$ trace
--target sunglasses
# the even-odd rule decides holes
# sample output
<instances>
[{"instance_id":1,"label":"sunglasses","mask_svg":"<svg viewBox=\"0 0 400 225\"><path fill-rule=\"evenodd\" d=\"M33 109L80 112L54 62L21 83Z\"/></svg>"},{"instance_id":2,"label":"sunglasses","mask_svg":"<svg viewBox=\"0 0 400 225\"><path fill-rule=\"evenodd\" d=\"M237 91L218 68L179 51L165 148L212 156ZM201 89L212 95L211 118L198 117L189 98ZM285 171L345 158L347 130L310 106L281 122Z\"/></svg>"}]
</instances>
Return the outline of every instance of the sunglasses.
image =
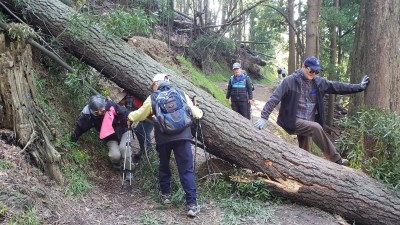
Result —
<instances>
[{"instance_id":1,"label":"sunglasses","mask_svg":"<svg viewBox=\"0 0 400 225\"><path fill-rule=\"evenodd\" d=\"M309 66L308 69L309 67L309 72L316 75L319 74L319 71L316 71L312 70Z\"/></svg>"}]
</instances>

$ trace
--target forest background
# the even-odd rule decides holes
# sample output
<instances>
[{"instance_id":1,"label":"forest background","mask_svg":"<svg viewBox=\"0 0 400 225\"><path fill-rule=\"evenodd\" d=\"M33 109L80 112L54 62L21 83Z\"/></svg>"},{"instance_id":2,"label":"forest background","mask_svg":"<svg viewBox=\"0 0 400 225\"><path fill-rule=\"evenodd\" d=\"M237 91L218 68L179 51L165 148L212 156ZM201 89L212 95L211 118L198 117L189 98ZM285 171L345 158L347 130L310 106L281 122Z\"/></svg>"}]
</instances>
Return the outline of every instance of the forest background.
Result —
<instances>
[{"instance_id":1,"label":"forest background","mask_svg":"<svg viewBox=\"0 0 400 225\"><path fill-rule=\"evenodd\" d=\"M359 169L379 180L388 183L398 190L400 177L398 138L398 77L400 47L395 37L399 36L399 5L397 0L389 1L310 1L254 1L161 1L64 1L84 16L70 19L67 30L73 35L79 36L82 32L79 23L83 21L89 25L100 26L107 35L114 36L127 40L133 36L157 37L179 54L178 59L181 65L194 64L185 68L192 74L199 69L204 73L204 80L197 81L199 86L204 86L205 80L218 81L226 81L227 74L233 61L247 62L245 55L241 51L243 45L252 51L251 55L258 57L244 64L256 83L266 83L275 81L277 67L287 67L290 73L300 66L305 57L314 55L320 58L324 68L323 76L330 79L357 83L364 73L371 77L371 84L365 94L355 97L340 99L352 117L346 117L339 123L343 128L342 136L338 139L338 143L352 162L352 167ZM65 126L58 126L56 134L55 148L62 153L61 173L66 179L65 194L84 194L89 188L90 178L82 174L82 165L89 164L91 148L104 148L98 145L94 133L83 146L71 144L68 139L75 117L94 91L109 95L108 86L100 85L102 77L83 61L72 57L73 54L60 45L56 37L43 32L37 37L72 66L72 70L58 65L46 57L39 57L34 72L36 85L41 95L42 104L48 104L46 110L53 113ZM35 218L35 207L21 207L21 214L11 209L6 200L2 207L2 218L7 221L17 221L21 218ZM258 198L268 190L253 184L252 188L244 187L241 195L256 194ZM329 121L328 127L333 127L333 109L339 99L335 96L330 96L328 103ZM47 96L46 92L53 83L59 83L65 98L58 95ZM34 155L35 149L24 152L41 168L45 168L40 155ZM218 99L224 98L223 94L208 87L202 87ZM12 128L15 121L2 118L2 128ZM6 24L14 20L4 8L2 20ZM15 168L9 161L5 160L1 163L3 169ZM47 69L58 75L58 80L46 74ZM19 36L5 27L10 36ZM72 95L76 101L67 103ZM60 108L69 113L58 112ZM6 102L4 93L1 102ZM70 106L72 111L63 107ZM83 172L91 169L85 167ZM298 17L294 19L296 10Z\"/></svg>"}]
</instances>

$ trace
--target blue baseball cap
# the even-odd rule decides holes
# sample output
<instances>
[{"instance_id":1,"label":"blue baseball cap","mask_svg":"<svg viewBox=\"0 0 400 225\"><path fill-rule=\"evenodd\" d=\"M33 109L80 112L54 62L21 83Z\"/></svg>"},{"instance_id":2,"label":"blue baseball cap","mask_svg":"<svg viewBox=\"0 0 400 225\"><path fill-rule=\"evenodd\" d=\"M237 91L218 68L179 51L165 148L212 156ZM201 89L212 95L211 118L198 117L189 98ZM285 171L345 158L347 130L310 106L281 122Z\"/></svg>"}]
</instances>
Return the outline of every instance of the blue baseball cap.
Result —
<instances>
[{"instance_id":1,"label":"blue baseball cap","mask_svg":"<svg viewBox=\"0 0 400 225\"><path fill-rule=\"evenodd\" d=\"M311 57L307 58L304 62L304 64L306 67L310 67L312 70L317 71L323 71L323 69L321 67L319 60L315 57Z\"/></svg>"}]
</instances>

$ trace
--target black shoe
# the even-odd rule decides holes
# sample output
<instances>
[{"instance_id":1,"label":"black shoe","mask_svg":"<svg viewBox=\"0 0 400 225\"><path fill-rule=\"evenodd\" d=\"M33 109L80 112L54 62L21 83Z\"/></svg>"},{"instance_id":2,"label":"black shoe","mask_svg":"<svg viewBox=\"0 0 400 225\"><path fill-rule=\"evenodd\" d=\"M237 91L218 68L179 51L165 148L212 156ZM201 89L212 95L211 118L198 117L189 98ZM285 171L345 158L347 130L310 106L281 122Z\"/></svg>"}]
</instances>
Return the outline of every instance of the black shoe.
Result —
<instances>
[{"instance_id":1,"label":"black shoe","mask_svg":"<svg viewBox=\"0 0 400 225\"><path fill-rule=\"evenodd\" d=\"M349 166L349 161L346 159L342 158L337 161L336 162L337 164L345 166Z\"/></svg>"}]
</instances>

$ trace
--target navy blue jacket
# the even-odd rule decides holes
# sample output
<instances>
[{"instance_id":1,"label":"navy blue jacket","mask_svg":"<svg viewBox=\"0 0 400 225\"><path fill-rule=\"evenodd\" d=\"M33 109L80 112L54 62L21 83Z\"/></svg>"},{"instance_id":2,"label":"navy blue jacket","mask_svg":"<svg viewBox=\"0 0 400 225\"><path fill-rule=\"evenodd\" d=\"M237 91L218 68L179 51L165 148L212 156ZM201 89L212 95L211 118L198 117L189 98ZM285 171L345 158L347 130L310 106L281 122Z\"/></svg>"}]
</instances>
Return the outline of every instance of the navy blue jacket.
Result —
<instances>
[{"instance_id":1,"label":"navy blue jacket","mask_svg":"<svg viewBox=\"0 0 400 225\"><path fill-rule=\"evenodd\" d=\"M251 79L246 75L242 73L238 77L232 76L231 77L228 84L228 88L226 96L226 100L227 99L231 98L231 101L247 101L253 99L253 87Z\"/></svg>"}]
</instances>

